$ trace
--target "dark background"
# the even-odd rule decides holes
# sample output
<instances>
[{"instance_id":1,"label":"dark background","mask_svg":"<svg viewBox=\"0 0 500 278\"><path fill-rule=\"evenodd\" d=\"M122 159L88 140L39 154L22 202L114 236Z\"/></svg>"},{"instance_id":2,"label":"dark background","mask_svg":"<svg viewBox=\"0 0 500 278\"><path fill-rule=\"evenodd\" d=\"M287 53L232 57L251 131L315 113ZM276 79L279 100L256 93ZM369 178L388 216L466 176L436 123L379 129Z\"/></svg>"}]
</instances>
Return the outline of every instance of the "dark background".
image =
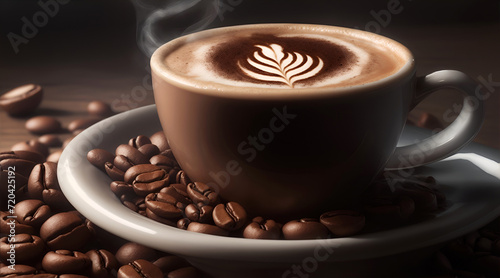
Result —
<instances>
[{"instance_id":1,"label":"dark background","mask_svg":"<svg viewBox=\"0 0 500 278\"><path fill-rule=\"evenodd\" d=\"M136 11L132 2L121 0L66 0L67 4L60 4L54 0L43 0L42 3L58 3L58 12L47 20L47 24L37 29L37 34L26 44L19 44L19 53L15 53L7 37L9 33L22 34L23 17L32 22L37 12L43 11L38 1L20 0L0 0L0 93L26 83L38 83L46 88L46 101L42 104L51 109L60 105L71 105L77 111L84 111L84 102L93 98L110 101L130 92L148 75L148 58L137 44L136 21ZM307 1L291 0L219 0L223 12L216 16L208 27L214 27L238 24L268 22L293 22L327 24L377 31L381 34L396 39L410 48L416 57L418 73L425 74L440 69L457 69L468 73L474 78L482 77L500 81L500 1L486 0L471 0L467 1L445 0L440 1L426 0ZM487 121L477 141L500 149L499 120L500 86L498 86L487 101ZM461 102L453 92L444 92L424 102L417 110L432 110L438 117L455 102ZM6 123L10 119L2 112L0 116L3 138L0 149L8 148L21 135L29 136L16 128L25 119L14 119L13 123ZM171 32L170 37L178 36L183 24L196 21L197 12L188 12L172 20L163 22L162 31ZM380 15L393 3L399 3L400 12L384 19L387 24L376 21L376 14ZM141 0L136 2L148 5L163 5L177 1ZM153 97L150 93L146 99L138 101L137 105L153 104ZM202 0L201 6L211 1ZM380 26L378 30L373 29L374 24Z\"/></svg>"}]
</instances>

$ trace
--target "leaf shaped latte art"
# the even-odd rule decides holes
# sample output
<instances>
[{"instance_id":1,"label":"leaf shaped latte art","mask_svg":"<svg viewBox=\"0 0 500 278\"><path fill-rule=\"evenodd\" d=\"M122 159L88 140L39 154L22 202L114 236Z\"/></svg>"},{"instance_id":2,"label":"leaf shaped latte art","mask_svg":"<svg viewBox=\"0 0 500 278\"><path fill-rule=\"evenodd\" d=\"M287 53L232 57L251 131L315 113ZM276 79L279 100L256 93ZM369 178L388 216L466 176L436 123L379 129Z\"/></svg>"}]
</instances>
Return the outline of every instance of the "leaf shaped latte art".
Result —
<instances>
[{"instance_id":1,"label":"leaf shaped latte art","mask_svg":"<svg viewBox=\"0 0 500 278\"><path fill-rule=\"evenodd\" d=\"M314 76L320 72L324 65L324 63L321 58L317 57L318 61L317 65L314 67L314 59L308 55L304 55L300 53L296 52L291 53L283 51L283 47L277 44L272 44L269 46L255 45L262 50L253 52L253 57L249 57L247 61L251 68L244 67L241 63L237 62L241 70L250 77L261 81L282 82L293 88L295 82L309 78ZM260 73L264 72L268 74Z\"/></svg>"}]
</instances>

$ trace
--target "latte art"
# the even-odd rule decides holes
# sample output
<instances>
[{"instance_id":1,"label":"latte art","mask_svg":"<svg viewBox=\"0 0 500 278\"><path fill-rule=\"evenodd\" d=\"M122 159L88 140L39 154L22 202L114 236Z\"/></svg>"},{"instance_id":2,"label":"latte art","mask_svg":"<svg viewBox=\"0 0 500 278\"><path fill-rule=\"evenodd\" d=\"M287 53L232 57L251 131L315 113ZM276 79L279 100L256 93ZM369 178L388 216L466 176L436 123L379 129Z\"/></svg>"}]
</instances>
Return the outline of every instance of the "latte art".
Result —
<instances>
[{"instance_id":1,"label":"latte art","mask_svg":"<svg viewBox=\"0 0 500 278\"><path fill-rule=\"evenodd\" d=\"M348 32L343 29L306 27L295 25L280 27L232 29L227 27L222 33L217 30L201 34L213 33L210 35L192 36L187 40L175 44L164 60L167 68L181 79L183 84L190 84L199 88L213 88L219 91L237 89L251 89L258 94L263 93L262 89L294 90L304 88L337 87L349 87L373 82L389 76L398 71L406 60L392 52L393 46L391 42L374 38L369 35Z\"/></svg>"},{"instance_id":2,"label":"latte art","mask_svg":"<svg viewBox=\"0 0 500 278\"><path fill-rule=\"evenodd\" d=\"M263 81L271 81L282 82L293 88L296 81L297 81L309 78L314 76L320 72L324 65L324 63L321 58L316 58L318 61L314 67L314 59L309 55L296 52L290 53L286 53L283 51L283 47L277 44L271 44L270 46L256 45L256 47L260 48L260 51L255 51L253 57L248 57L247 62L254 68L248 69L239 62L238 63L241 70L250 77L256 79ZM266 74L258 73L260 72L265 72Z\"/></svg>"}]
</instances>

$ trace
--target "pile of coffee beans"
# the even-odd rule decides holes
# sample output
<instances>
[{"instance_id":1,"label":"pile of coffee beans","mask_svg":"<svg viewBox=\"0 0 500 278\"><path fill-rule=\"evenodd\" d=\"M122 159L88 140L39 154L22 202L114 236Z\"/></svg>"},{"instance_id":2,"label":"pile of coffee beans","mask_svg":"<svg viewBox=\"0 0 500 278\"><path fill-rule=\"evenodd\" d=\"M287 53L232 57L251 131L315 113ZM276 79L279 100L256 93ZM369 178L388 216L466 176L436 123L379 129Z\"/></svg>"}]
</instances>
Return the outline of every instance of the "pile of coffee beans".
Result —
<instances>
[{"instance_id":1,"label":"pile of coffee beans","mask_svg":"<svg viewBox=\"0 0 500 278\"><path fill-rule=\"evenodd\" d=\"M198 181L192 181L180 167L175 158L162 131L159 131L150 136L140 135L130 139L126 144L120 144L113 153L103 149L92 149L86 157L93 165L106 172L111 179L110 188L128 209L167 225L173 226L190 231L222 236L237 236L255 239L312 239L350 236L364 232L390 228L414 222L420 219L430 217L446 205L445 197L437 188L436 180L431 177L415 177L411 179L404 179L397 176L386 174L373 183L364 197L363 203L355 209L337 210L328 211L316 217L295 219L290 219L282 223L259 215L254 215L236 202L222 199L210 186Z\"/></svg>"}]
</instances>

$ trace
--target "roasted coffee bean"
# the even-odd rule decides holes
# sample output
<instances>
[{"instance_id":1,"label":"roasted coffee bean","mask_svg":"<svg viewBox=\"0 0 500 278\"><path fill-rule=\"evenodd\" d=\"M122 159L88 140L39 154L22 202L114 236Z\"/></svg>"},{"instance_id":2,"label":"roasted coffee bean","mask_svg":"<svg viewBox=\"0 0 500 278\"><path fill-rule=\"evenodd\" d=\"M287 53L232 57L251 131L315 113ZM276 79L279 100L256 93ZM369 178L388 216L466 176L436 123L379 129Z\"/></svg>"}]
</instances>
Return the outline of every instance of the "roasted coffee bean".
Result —
<instances>
[{"instance_id":1,"label":"roasted coffee bean","mask_svg":"<svg viewBox=\"0 0 500 278\"><path fill-rule=\"evenodd\" d=\"M116 167L120 170L124 172L125 172L131 167L135 165L134 163L125 156L121 155L118 155L114 157L113 164Z\"/></svg>"},{"instance_id":2,"label":"roasted coffee bean","mask_svg":"<svg viewBox=\"0 0 500 278\"><path fill-rule=\"evenodd\" d=\"M91 277L96 278L105 278L112 277L113 273L118 270L119 266L118 262L115 256L110 252L106 250L102 249L89 250L86 254L89 258L91 262L91 265L89 273Z\"/></svg>"},{"instance_id":3,"label":"roasted coffee bean","mask_svg":"<svg viewBox=\"0 0 500 278\"><path fill-rule=\"evenodd\" d=\"M327 227L333 235L341 237L346 236L350 236L359 233L365 226L365 216L361 213L357 211L347 210L337 210L333 211L327 212L320 216L320 221L323 225Z\"/></svg>"},{"instance_id":4,"label":"roasted coffee bean","mask_svg":"<svg viewBox=\"0 0 500 278\"><path fill-rule=\"evenodd\" d=\"M43 98L43 90L40 85L32 84L26 84L12 89L5 93L0 96L0 107L10 115L13 116L20 116L29 114L36 110Z\"/></svg>"},{"instance_id":5,"label":"roasted coffee bean","mask_svg":"<svg viewBox=\"0 0 500 278\"><path fill-rule=\"evenodd\" d=\"M53 152L47 157L47 161L50 162L58 163L59 160L62 153L62 150L58 150Z\"/></svg>"},{"instance_id":6,"label":"roasted coffee bean","mask_svg":"<svg viewBox=\"0 0 500 278\"><path fill-rule=\"evenodd\" d=\"M142 135L139 135L139 136L132 138L129 140L128 145L129 145L137 149L138 149L142 146L147 144L151 144L151 140L146 136Z\"/></svg>"},{"instance_id":7,"label":"roasted coffee bean","mask_svg":"<svg viewBox=\"0 0 500 278\"><path fill-rule=\"evenodd\" d=\"M138 148L139 151L145 155L147 159L149 159L154 156L159 154L160 152L157 146L153 144L145 144Z\"/></svg>"},{"instance_id":8,"label":"roasted coffee bean","mask_svg":"<svg viewBox=\"0 0 500 278\"><path fill-rule=\"evenodd\" d=\"M161 155L168 157L176 161L177 161L173 153L172 149L166 149L168 150L161 151L160 154Z\"/></svg>"},{"instance_id":9,"label":"roasted coffee bean","mask_svg":"<svg viewBox=\"0 0 500 278\"><path fill-rule=\"evenodd\" d=\"M37 269L31 266L27 265L15 264L14 268L10 267L10 265L6 266L0 268L0 277L17 277L23 275L33 275L37 273Z\"/></svg>"},{"instance_id":10,"label":"roasted coffee bean","mask_svg":"<svg viewBox=\"0 0 500 278\"><path fill-rule=\"evenodd\" d=\"M159 154L150 158L150 163L168 171L178 166L177 162L173 159L169 157Z\"/></svg>"},{"instance_id":11,"label":"roasted coffee bean","mask_svg":"<svg viewBox=\"0 0 500 278\"><path fill-rule=\"evenodd\" d=\"M145 200L146 206L150 211L154 213L154 214L163 218L172 219L180 218L182 215L182 211L179 207L178 201L173 197L167 194L163 193L151 193L146 196Z\"/></svg>"},{"instance_id":12,"label":"roasted coffee bean","mask_svg":"<svg viewBox=\"0 0 500 278\"><path fill-rule=\"evenodd\" d=\"M57 164L52 162L45 162L45 163L36 165L33 169L30 175L28 182L28 191L31 198L37 199L41 200L52 208L63 210L67 210L72 208L71 205L65 197L61 190L58 182L56 170L57 170Z\"/></svg>"},{"instance_id":13,"label":"roasted coffee bean","mask_svg":"<svg viewBox=\"0 0 500 278\"><path fill-rule=\"evenodd\" d=\"M170 149L170 147L166 138L163 132L164 131L159 131L150 136L150 139L151 143L155 145L159 148L160 152L162 152L168 149Z\"/></svg>"},{"instance_id":14,"label":"roasted coffee bean","mask_svg":"<svg viewBox=\"0 0 500 278\"><path fill-rule=\"evenodd\" d=\"M244 208L239 204L235 202L229 202L226 204L218 204L213 210L213 214L212 214L214 222L217 226L226 230L231 231L236 230L240 228L246 223L247 219L247 214Z\"/></svg>"},{"instance_id":15,"label":"roasted coffee bean","mask_svg":"<svg viewBox=\"0 0 500 278\"><path fill-rule=\"evenodd\" d=\"M0 199L0 209L5 211L9 210L9 205L13 206L13 201L9 201L9 197L15 196L15 201L20 202L24 200L29 199L28 188L28 178L20 174L15 171L9 171L7 167L5 170L0 171L0 190L6 193L5 197ZM15 177L15 187L12 181L14 180L13 177Z\"/></svg>"},{"instance_id":16,"label":"roasted coffee bean","mask_svg":"<svg viewBox=\"0 0 500 278\"><path fill-rule=\"evenodd\" d=\"M116 252L116 258L120 265L125 265L139 259L143 259L148 261L152 261L156 260L159 256L157 252L153 249L149 247L137 243L131 242L127 242L120 247Z\"/></svg>"},{"instance_id":17,"label":"roasted coffee bean","mask_svg":"<svg viewBox=\"0 0 500 278\"><path fill-rule=\"evenodd\" d=\"M55 118L51 116L36 116L27 120L25 124L25 128L32 133L37 134L41 134L56 133L60 131L61 129L61 125L60 121Z\"/></svg>"},{"instance_id":18,"label":"roasted coffee bean","mask_svg":"<svg viewBox=\"0 0 500 278\"><path fill-rule=\"evenodd\" d=\"M105 162L104 167L105 167L105 171L109 177L113 180L118 181L123 181L124 179L124 172L113 165L113 163L109 162Z\"/></svg>"},{"instance_id":19,"label":"roasted coffee bean","mask_svg":"<svg viewBox=\"0 0 500 278\"><path fill-rule=\"evenodd\" d=\"M19 223L16 218L11 218L13 214L7 213L9 212L0 211L0 234L8 235L9 234L29 234L33 235L38 233L36 231L33 227L29 225Z\"/></svg>"},{"instance_id":20,"label":"roasted coffee bean","mask_svg":"<svg viewBox=\"0 0 500 278\"><path fill-rule=\"evenodd\" d=\"M40 143L44 144L49 147L60 147L62 144L62 142L59 136L55 134L46 134L41 136L37 139Z\"/></svg>"},{"instance_id":21,"label":"roasted coffee bean","mask_svg":"<svg viewBox=\"0 0 500 278\"><path fill-rule=\"evenodd\" d=\"M43 223L40 229L40 236L51 250L78 250L82 247L88 242L86 241L92 236L86 225L83 217L77 211L70 211L56 214L52 216Z\"/></svg>"},{"instance_id":22,"label":"roasted coffee bean","mask_svg":"<svg viewBox=\"0 0 500 278\"><path fill-rule=\"evenodd\" d=\"M118 278L150 278L163 277L162 271L156 266L152 263L148 261L143 259L139 259L121 267L120 268L117 275Z\"/></svg>"},{"instance_id":23,"label":"roasted coffee bean","mask_svg":"<svg viewBox=\"0 0 500 278\"><path fill-rule=\"evenodd\" d=\"M191 220L187 218L181 218L183 219L179 219L176 224L176 227L180 229L187 230L188 226L191 222Z\"/></svg>"},{"instance_id":24,"label":"roasted coffee bean","mask_svg":"<svg viewBox=\"0 0 500 278\"><path fill-rule=\"evenodd\" d=\"M438 209L438 203L436 195L432 189L424 185L419 184L415 182L405 182L400 184L396 187L395 194L407 196L413 199L415 206L415 212L420 213L426 213L434 211Z\"/></svg>"},{"instance_id":25,"label":"roasted coffee bean","mask_svg":"<svg viewBox=\"0 0 500 278\"><path fill-rule=\"evenodd\" d=\"M302 218L304 219L290 221L283 225L282 230L284 238L290 240L316 239L327 238L329 234L328 230L325 226L315 219L309 218Z\"/></svg>"},{"instance_id":26,"label":"roasted coffee bean","mask_svg":"<svg viewBox=\"0 0 500 278\"><path fill-rule=\"evenodd\" d=\"M83 274L91 266L91 262L88 256L83 253L77 251L61 250L57 250L55 251L49 251L43 258L42 262L42 266L44 270L50 273L59 274Z\"/></svg>"},{"instance_id":27,"label":"roasted coffee bean","mask_svg":"<svg viewBox=\"0 0 500 278\"><path fill-rule=\"evenodd\" d=\"M395 197L391 196L377 196L379 197L372 198L369 202L365 207L365 212L369 218L379 222L380 223L398 222L403 221L409 218L414 213L415 209L415 205L414 201L410 197L404 196Z\"/></svg>"},{"instance_id":28,"label":"roasted coffee bean","mask_svg":"<svg viewBox=\"0 0 500 278\"><path fill-rule=\"evenodd\" d=\"M29 177L30 174L32 170L36 164L34 162L27 160L16 158L7 158L9 159L4 159L0 161L0 166L3 172L4 171L10 171L15 172L16 176L16 178L20 175L24 177ZM5 187L6 188L7 188L6 183L4 183ZM17 184L17 180L16 180L16 184Z\"/></svg>"},{"instance_id":29,"label":"roasted coffee bean","mask_svg":"<svg viewBox=\"0 0 500 278\"><path fill-rule=\"evenodd\" d=\"M201 202L205 204L215 206L219 201L218 194L211 188L207 185L201 182L195 182L187 185L187 191L188 195L192 200L195 204Z\"/></svg>"},{"instance_id":30,"label":"roasted coffee bean","mask_svg":"<svg viewBox=\"0 0 500 278\"><path fill-rule=\"evenodd\" d=\"M190 222L187 229L189 231L207 234L223 236L227 236L229 235L229 231L223 229L215 225L207 224L206 223Z\"/></svg>"},{"instance_id":31,"label":"roasted coffee bean","mask_svg":"<svg viewBox=\"0 0 500 278\"><path fill-rule=\"evenodd\" d=\"M137 149L129 145L125 144L121 144L116 148L115 153L118 157L118 155L122 155L126 157L129 161L135 165L142 164L146 164L149 162L148 158Z\"/></svg>"},{"instance_id":32,"label":"roasted coffee bean","mask_svg":"<svg viewBox=\"0 0 500 278\"><path fill-rule=\"evenodd\" d=\"M46 160L45 159L41 154L37 152L20 150L15 150L17 151L10 151L0 152L0 163L5 160L10 159L16 159L27 160L33 162L34 164L33 166L37 164L42 163ZM29 173L25 176L28 176L31 171L29 168ZM1 164L3 168L5 165Z\"/></svg>"},{"instance_id":33,"label":"roasted coffee bean","mask_svg":"<svg viewBox=\"0 0 500 278\"><path fill-rule=\"evenodd\" d=\"M105 171L105 163L108 162L113 162L115 157L115 155L108 151L104 149L93 149L87 153L87 159L90 163L103 171Z\"/></svg>"},{"instance_id":34,"label":"roasted coffee bean","mask_svg":"<svg viewBox=\"0 0 500 278\"><path fill-rule=\"evenodd\" d=\"M191 183L191 181L189 177L187 175L183 170L181 170L177 173L176 177L176 181L175 182L179 184L182 184L186 186L190 183Z\"/></svg>"},{"instance_id":35,"label":"roasted coffee bean","mask_svg":"<svg viewBox=\"0 0 500 278\"><path fill-rule=\"evenodd\" d=\"M158 192L163 188L169 185L169 181L170 179L168 173L163 169L154 165L148 164L140 164L132 167L127 170L124 175L124 181L132 185L136 194L140 196L145 196L151 193Z\"/></svg>"},{"instance_id":36,"label":"roasted coffee bean","mask_svg":"<svg viewBox=\"0 0 500 278\"><path fill-rule=\"evenodd\" d=\"M189 197L186 191L186 186L185 186L181 184L171 184L167 187L165 187L160 190L160 193L164 193L169 195L175 198L177 201L182 203L186 205L187 205L193 202L192 201Z\"/></svg>"},{"instance_id":37,"label":"roasted coffee bean","mask_svg":"<svg viewBox=\"0 0 500 278\"><path fill-rule=\"evenodd\" d=\"M190 203L192 204L187 205L185 209L184 208L184 213L189 220L196 222L204 223L208 223L212 221L212 214L214 209L212 206L201 203L196 204Z\"/></svg>"},{"instance_id":38,"label":"roasted coffee bean","mask_svg":"<svg viewBox=\"0 0 500 278\"><path fill-rule=\"evenodd\" d=\"M168 273L167 278L197 278L202 277L199 271L195 268L191 266L187 266L187 267L180 268L176 270L172 271Z\"/></svg>"},{"instance_id":39,"label":"roasted coffee bean","mask_svg":"<svg viewBox=\"0 0 500 278\"><path fill-rule=\"evenodd\" d=\"M136 212L139 212L146 209L145 200L145 199L146 198L135 195L124 194L120 196L120 199L124 205L125 205Z\"/></svg>"},{"instance_id":40,"label":"roasted coffee bean","mask_svg":"<svg viewBox=\"0 0 500 278\"><path fill-rule=\"evenodd\" d=\"M489 239L484 237L481 237L477 239L474 246L474 251L477 252L492 252L493 248L493 241Z\"/></svg>"},{"instance_id":41,"label":"roasted coffee bean","mask_svg":"<svg viewBox=\"0 0 500 278\"><path fill-rule=\"evenodd\" d=\"M101 120L101 118L79 118L81 119L76 119L72 121L68 124L68 130L73 133L78 130L83 130L93 125Z\"/></svg>"},{"instance_id":42,"label":"roasted coffee bean","mask_svg":"<svg viewBox=\"0 0 500 278\"><path fill-rule=\"evenodd\" d=\"M252 219L252 222L247 225L243 231L243 237L247 238L256 239L279 239L281 235L281 225L273 220L266 220L262 217L256 217Z\"/></svg>"},{"instance_id":43,"label":"roasted coffee bean","mask_svg":"<svg viewBox=\"0 0 500 278\"><path fill-rule=\"evenodd\" d=\"M16 218L19 223L29 225L35 228L40 228L43 223L53 214L49 206L40 200L34 199L25 200L20 202L16 204L14 209Z\"/></svg>"},{"instance_id":44,"label":"roasted coffee bean","mask_svg":"<svg viewBox=\"0 0 500 278\"><path fill-rule=\"evenodd\" d=\"M131 184L129 184L123 181L112 181L110 184L110 188L113 193L118 196L127 195L131 195L135 194L135 193Z\"/></svg>"},{"instance_id":45,"label":"roasted coffee bean","mask_svg":"<svg viewBox=\"0 0 500 278\"><path fill-rule=\"evenodd\" d=\"M35 139L30 139L32 140L20 142L15 144L11 147L11 151L26 151L37 152L41 154L44 158L48 156L49 154L49 147L44 144L43 144Z\"/></svg>"},{"instance_id":46,"label":"roasted coffee bean","mask_svg":"<svg viewBox=\"0 0 500 278\"><path fill-rule=\"evenodd\" d=\"M153 264L154 264L159 267L164 274L168 274L172 271L182 268L190 266L190 264L184 259L180 257L172 255L166 255L168 256L163 256L154 261Z\"/></svg>"},{"instance_id":47,"label":"roasted coffee bean","mask_svg":"<svg viewBox=\"0 0 500 278\"><path fill-rule=\"evenodd\" d=\"M0 256L3 260L7 261L11 256L9 252L13 249L15 252L15 258L16 262L28 262L37 258L41 256L45 248L45 244L40 237L34 235L26 234L15 234L14 237L4 237L0 239Z\"/></svg>"},{"instance_id":48,"label":"roasted coffee bean","mask_svg":"<svg viewBox=\"0 0 500 278\"><path fill-rule=\"evenodd\" d=\"M175 219L173 218L167 218L161 217L157 215L147 208L146 207L145 214L142 214L141 212L137 212L139 213L142 215L144 215L149 218L156 221L169 226L175 227L176 225Z\"/></svg>"},{"instance_id":49,"label":"roasted coffee bean","mask_svg":"<svg viewBox=\"0 0 500 278\"><path fill-rule=\"evenodd\" d=\"M106 103L102 101L96 100L95 101L91 101L87 106L87 111L89 115L100 117L107 117L113 115L113 112L109 104Z\"/></svg>"}]
</instances>

